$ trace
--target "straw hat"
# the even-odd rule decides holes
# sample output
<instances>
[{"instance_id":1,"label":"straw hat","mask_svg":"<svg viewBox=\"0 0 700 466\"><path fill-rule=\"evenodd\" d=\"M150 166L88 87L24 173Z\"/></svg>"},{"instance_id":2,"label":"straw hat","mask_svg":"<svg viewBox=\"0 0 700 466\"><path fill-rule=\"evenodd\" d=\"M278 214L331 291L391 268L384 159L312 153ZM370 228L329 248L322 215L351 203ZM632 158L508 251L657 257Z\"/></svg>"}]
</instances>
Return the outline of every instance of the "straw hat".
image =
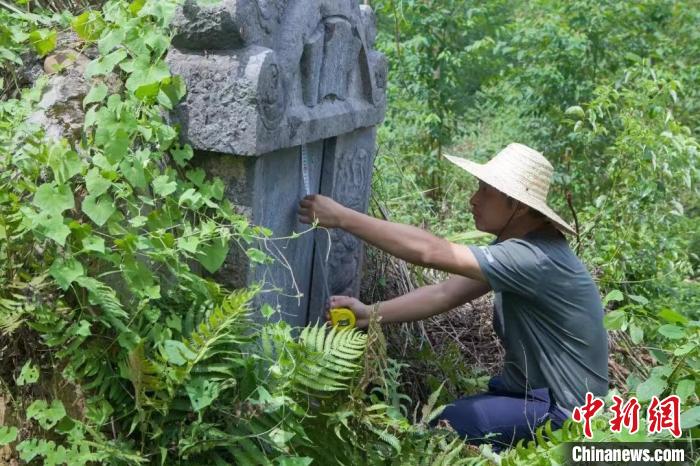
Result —
<instances>
[{"instance_id":1,"label":"straw hat","mask_svg":"<svg viewBox=\"0 0 700 466\"><path fill-rule=\"evenodd\" d=\"M568 223L559 216L548 206L546 201L553 174L553 167L541 153L527 146L516 143L511 143L485 164L479 164L462 158L445 155L448 160L481 180L512 198L530 207L546 216L561 231L574 235L575 232Z\"/></svg>"}]
</instances>

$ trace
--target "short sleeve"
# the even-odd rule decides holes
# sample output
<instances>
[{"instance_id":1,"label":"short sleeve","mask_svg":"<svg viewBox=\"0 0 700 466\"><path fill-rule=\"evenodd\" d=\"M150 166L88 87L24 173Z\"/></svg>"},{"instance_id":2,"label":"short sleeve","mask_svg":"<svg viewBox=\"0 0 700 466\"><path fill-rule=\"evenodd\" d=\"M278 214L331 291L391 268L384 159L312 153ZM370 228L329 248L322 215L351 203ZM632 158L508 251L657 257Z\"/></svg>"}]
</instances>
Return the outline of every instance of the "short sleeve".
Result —
<instances>
[{"instance_id":1,"label":"short sleeve","mask_svg":"<svg viewBox=\"0 0 700 466\"><path fill-rule=\"evenodd\" d=\"M545 266L546 256L538 247L526 241L518 239L512 239L487 246L469 246L479 264L483 274L495 292L509 292L528 297L536 297L540 285L545 278Z\"/></svg>"}]
</instances>

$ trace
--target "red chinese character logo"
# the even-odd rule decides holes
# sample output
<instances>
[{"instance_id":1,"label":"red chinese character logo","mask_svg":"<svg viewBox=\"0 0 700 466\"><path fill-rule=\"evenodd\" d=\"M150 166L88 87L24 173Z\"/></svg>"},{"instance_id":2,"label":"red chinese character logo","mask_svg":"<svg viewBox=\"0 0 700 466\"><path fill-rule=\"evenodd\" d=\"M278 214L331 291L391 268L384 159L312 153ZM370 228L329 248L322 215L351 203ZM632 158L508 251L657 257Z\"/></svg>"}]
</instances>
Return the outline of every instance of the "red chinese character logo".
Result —
<instances>
[{"instance_id":1,"label":"red chinese character logo","mask_svg":"<svg viewBox=\"0 0 700 466\"><path fill-rule=\"evenodd\" d=\"M619 433L623 426L632 434L636 433L639 428L639 415L641 406L636 398L632 397L629 401L623 404L623 399L617 395L613 395L612 397L614 405L610 408L614 415L610 421L611 431Z\"/></svg>"},{"instance_id":2,"label":"red chinese character logo","mask_svg":"<svg viewBox=\"0 0 700 466\"><path fill-rule=\"evenodd\" d=\"M681 436L680 421L680 398L676 395L670 395L661 401L655 396L652 397L650 405L647 411L648 430L650 434L660 432L665 429L669 430L672 434L676 438Z\"/></svg>"},{"instance_id":3,"label":"red chinese character logo","mask_svg":"<svg viewBox=\"0 0 700 466\"><path fill-rule=\"evenodd\" d=\"M604 405L603 401L593 396L593 394L587 391L586 396L586 402L584 406L575 408L572 413L572 419L577 422L584 422L584 435L588 438L592 438L591 424L591 420Z\"/></svg>"}]
</instances>

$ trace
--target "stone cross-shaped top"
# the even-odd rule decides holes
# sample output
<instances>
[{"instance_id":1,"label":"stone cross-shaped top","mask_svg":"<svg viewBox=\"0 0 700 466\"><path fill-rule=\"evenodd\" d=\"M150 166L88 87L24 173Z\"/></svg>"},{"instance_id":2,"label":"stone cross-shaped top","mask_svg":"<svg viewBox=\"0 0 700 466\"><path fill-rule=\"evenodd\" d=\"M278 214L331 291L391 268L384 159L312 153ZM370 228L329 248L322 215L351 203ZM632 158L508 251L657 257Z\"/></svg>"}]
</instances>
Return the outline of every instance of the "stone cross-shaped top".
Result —
<instances>
[{"instance_id":1,"label":"stone cross-shaped top","mask_svg":"<svg viewBox=\"0 0 700 466\"><path fill-rule=\"evenodd\" d=\"M176 32L168 60L172 72L185 78L188 90L185 100L176 110L172 117L181 124L183 136L195 149L239 155L258 155L351 132L358 128L374 126L382 120L385 111L386 61L383 55L372 49L376 35L375 17L370 7L358 4L357 0L223 0L218 3L187 0L172 22Z\"/></svg>"}]
</instances>

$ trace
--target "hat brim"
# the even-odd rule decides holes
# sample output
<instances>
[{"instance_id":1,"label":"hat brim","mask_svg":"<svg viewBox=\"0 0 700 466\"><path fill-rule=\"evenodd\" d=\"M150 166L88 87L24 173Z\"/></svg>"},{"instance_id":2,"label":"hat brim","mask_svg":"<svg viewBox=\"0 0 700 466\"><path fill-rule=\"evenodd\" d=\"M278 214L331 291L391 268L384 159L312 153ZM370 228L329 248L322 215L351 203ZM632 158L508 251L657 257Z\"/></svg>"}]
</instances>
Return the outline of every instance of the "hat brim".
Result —
<instances>
[{"instance_id":1,"label":"hat brim","mask_svg":"<svg viewBox=\"0 0 700 466\"><path fill-rule=\"evenodd\" d=\"M558 215L547 205L534 198L515 189L509 181L499 176L483 164L479 164L462 158L445 154L444 156L451 162L480 180L509 196L539 212L546 217L562 232L572 235L576 235L575 230L564 220Z\"/></svg>"}]
</instances>

